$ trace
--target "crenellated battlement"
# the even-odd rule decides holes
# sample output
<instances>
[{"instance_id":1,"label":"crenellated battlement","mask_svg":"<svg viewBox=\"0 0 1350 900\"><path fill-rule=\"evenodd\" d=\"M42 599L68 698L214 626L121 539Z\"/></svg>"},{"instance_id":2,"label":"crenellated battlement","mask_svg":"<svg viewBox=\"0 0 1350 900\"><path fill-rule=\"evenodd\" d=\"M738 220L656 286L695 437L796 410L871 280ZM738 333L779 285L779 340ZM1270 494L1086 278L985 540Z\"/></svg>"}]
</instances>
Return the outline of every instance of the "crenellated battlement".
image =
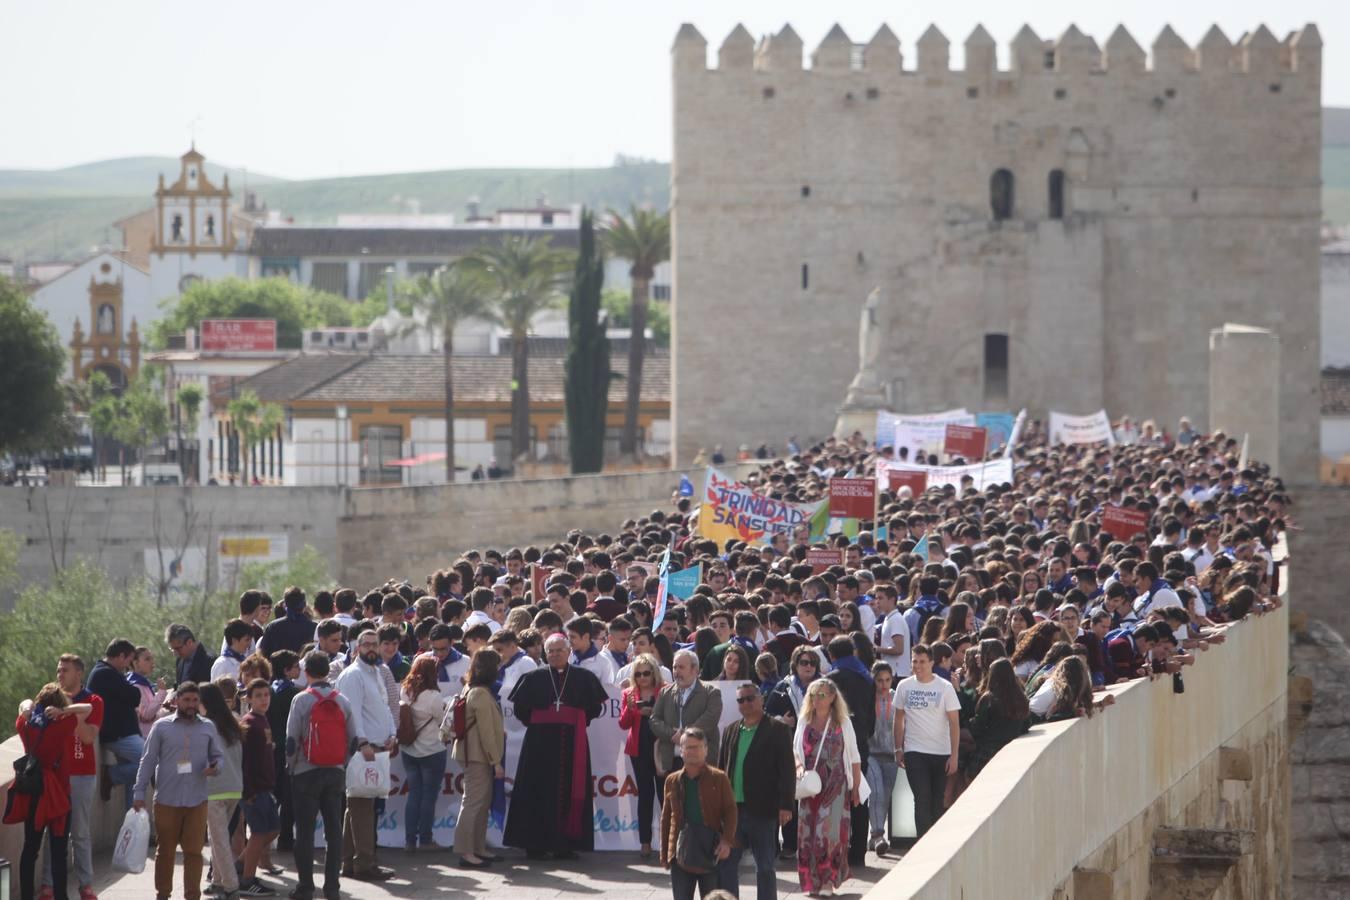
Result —
<instances>
[{"instance_id":1,"label":"crenellated battlement","mask_svg":"<svg viewBox=\"0 0 1350 900\"><path fill-rule=\"evenodd\" d=\"M964 70L950 68L950 40L935 26L930 26L917 40L914 67L906 67L897 36L884 24L867 43L855 43L839 24L834 25L811 53L809 71L827 73L862 71L871 73L936 75L961 72L983 78L996 74L1023 75L1055 74L1060 75L1174 73L1277 75L1291 74L1320 76L1322 41L1316 25L1311 23L1279 40L1264 24L1232 41L1215 24L1193 48L1169 26L1163 28L1147 53L1122 24L1114 30L1103 46L1072 24L1054 40L1043 39L1026 25L1009 41L1009 69L998 69L995 40L983 26L977 26L966 39ZM775 72L802 71L804 43L790 24L756 42L745 27L739 23L719 46L715 69ZM692 23L680 28L672 50L678 71L707 70L707 41Z\"/></svg>"}]
</instances>

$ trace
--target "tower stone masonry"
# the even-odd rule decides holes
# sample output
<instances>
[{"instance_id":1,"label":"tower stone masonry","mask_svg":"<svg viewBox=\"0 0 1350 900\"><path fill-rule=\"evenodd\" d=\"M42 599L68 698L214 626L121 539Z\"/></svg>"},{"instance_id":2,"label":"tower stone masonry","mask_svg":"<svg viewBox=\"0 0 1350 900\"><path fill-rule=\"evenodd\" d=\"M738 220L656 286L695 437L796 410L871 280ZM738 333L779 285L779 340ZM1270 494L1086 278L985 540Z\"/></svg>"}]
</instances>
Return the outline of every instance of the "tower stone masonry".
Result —
<instances>
[{"instance_id":1,"label":"tower stone masonry","mask_svg":"<svg viewBox=\"0 0 1350 900\"><path fill-rule=\"evenodd\" d=\"M899 39L884 25L863 45L834 26L803 65L804 45L790 25L756 42L742 25L728 35L709 67L707 42L693 25L684 25L672 49L674 129L672 176L674 294L673 421L679 462L714 444L782 444L787 434L828 435L857 366L858 312L877 287L888 303L884 382L892 410L921 413L961 405L973 410L1087 413L1104 407L1111 416L1156 416L1170 430L1182 415L1208 427L1209 332L1233 320L1273 331L1280 343L1281 467L1292 482L1316 477L1318 424L1321 39L1314 24L1279 40L1264 25L1232 42L1216 26L1193 48L1166 27L1147 54L1122 26L1101 45L1072 26L1050 42L1025 27L1010 42L1010 71L998 70L994 39L980 26L965 41L965 68L952 70L949 40L934 26L917 38L915 61L903 59Z\"/></svg>"}]
</instances>

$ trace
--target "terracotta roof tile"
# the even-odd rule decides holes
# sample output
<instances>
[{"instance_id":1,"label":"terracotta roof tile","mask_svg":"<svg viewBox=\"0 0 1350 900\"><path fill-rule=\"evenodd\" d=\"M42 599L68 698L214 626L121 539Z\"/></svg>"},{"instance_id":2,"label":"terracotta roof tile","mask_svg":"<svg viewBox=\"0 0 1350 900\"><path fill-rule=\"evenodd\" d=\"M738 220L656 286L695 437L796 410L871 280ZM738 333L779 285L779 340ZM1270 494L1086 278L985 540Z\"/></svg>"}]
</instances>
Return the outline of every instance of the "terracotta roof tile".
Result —
<instances>
[{"instance_id":1,"label":"terracotta roof tile","mask_svg":"<svg viewBox=\"0 0 1350 900\"><path fill-rule=\"evenodd\" d=\"M280 364L238 384L237 390L252 389L265 401L284 403L301 400L337 403L444 403L443 361L439 355L379 355L302 357ZM511 356L460 356L453 358L456 401L464 403L510 403ZM564 400L564 356L531 356L529 366L529 390L533 402L558 403ZM667 350L650 351L645 360L642 396L643 402L670 402L670 358ZM611 370L619 376L610 381L609 402L624 402L627 356L611 355Z\"/></svg>"}]
</instances>

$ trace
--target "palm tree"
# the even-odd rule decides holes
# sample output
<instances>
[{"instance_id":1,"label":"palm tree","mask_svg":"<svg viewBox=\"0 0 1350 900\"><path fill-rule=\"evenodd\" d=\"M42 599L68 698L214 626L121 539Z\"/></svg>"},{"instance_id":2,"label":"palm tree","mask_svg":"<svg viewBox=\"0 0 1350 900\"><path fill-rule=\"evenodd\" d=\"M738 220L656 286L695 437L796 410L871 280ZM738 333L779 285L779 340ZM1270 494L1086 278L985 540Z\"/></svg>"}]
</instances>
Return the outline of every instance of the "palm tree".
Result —
<instances>
[{"instance_id":1,"label":"palm tree","mask_svg":"<svg viewBox=\"0 0 1350 900\"><path fill-rule=\"evenodd\" d=\"M442 266L429 275L419 276L409 290L415 312L420 312L424 323L414 323L414 327L429 327L441 333L445 388L444 408L446 452L446 477L449 482L455 481L453 349L453 334L460 323L470 318L493 319L489 287L479 273L461 262Z\"/></svg>"},{"instance_id":2,"label":"palm tree","mask_svg":"<svg viewBox=\"0 0 1350 900\"><path fill-rule=\"evenodd\" d=\"M559 305L564 278L573 263L572 254L549 246L549 238L509 238L498 244L485 245L464 260L471 271L482 275L491 285L497 320L511 332L512 352L512 394L511 439L512 466L529 450L528 332L533 318L542 311Z\"/></svg>"},{"instance_id":3,"label":"palm tree","mask_svg":"<svg viewBox=\"0 0 1350 900\"><path fill-rule=\"evenodd\" d=\"M649 209L641 209L633 204L627 219L612 209L608 211L611 223L603 236L603 245L610 257L630 260L631 298L629 357L624 421L619 450L621 455L637 456L638 420L645 348L645 331L650 284L657 266L671 258L670 221L668 213L659 214Z\"/></svg>"},{"instance_id":4,"label":"palm tree","mask_svg":"<svg viewBox=\"0 0 1350 900\"><path fill-rule=\"evenodd\" d=\"M205 397L204 389L198 382L189 382L180 387L176 395L178 412L176 424L180 470L185 478L189 477L196 478L197 452L193 454L191 460L185 455L186 434L195 434L202 404ZM193 443L196 450L195 435Z\"/></svg>"}]
</instances>

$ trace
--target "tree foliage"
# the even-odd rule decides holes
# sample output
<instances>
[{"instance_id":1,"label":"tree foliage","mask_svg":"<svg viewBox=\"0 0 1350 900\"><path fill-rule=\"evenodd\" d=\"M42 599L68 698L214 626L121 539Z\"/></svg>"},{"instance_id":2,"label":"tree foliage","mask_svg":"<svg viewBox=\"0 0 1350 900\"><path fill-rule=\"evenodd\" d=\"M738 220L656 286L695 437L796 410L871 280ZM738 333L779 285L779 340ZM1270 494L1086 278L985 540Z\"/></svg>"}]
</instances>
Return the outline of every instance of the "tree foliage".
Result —
<instances>
[{"instance_id":1,"label":"tree foliage","mask_svg":"<svg viewBox=\"0 0 1350 900\"><path fill-rule=\"evenodd\" d=\"M247 475L249 452L256 446L275 433L284 420L284 410L277 404L262 402L255 392L246 389L241 395L228 403L227 412L232 425L239 437L241 468Z\"/></svg>"},{"instance_id":2,"label":"tree foliage","mask_svg":"<svg viewBox=\"0 0 1350 900\"><path fill-rule=\"evenodd\" d=\"M512 353L512 463L528 451L529 436L528 332L535 315L559 305L566 271L573 258L569 252L552 248L548 237L540 239L524 238L508 238L499 243L487 244L465 258L464 263L470 270L481 274L492 287L496 318L511 333Z\"/></svg>"},{"instance_id":3,"label":"tree foliage","mask_svg":"<svg viewBox=\"0 0 1350 900\"><path fill-rule=\"evenodd\" d=\"M149 584L139 580L118 586L101 569L83 560L59 571L50 583L30 585L19 594L14 611L0 617L0 698L0 709L13 711L22 699L33 697L42 685L54 679L57 656L68 652L80 655L88 668L101 657L109 641L120 637L155 651L157 674L173 677L173 659L164 642L164 628L173 621L188 625L213 653L218 647L224 623L237 615L239 594L245 585L269 591L279 606L284 587L296 583L309 593L332 586L326 561L313 547L305 546L287 562L244 566L236 582L179 603L160 606ZM0 589L13 581L17 557L18 538L11 532L0 531ZM0 740L13 734L13 715L0 716Z\"/></svg>"},{"instance_id":4,"label":"tree foliage","mask_svg":"<svg viewBox=\"0 0 1350 900\"><path fill-rule=\"evenodd\" d=\"M68 408L67 395L61 384L61 377L68 364L68 358L54 327L13 280L0 275L0 453L27 452L56 448L52 444L59 444Z\"/></svg>"},{"instance_id":5,"label":"tree foliage","mask_svg":"<svg viewBox=\"0 0 1350 900\"><path fill-rule=\"evenodd\" d=\"M413 327L427 327L440 332L442 341L446 462L446 480L453 483L455 477L453 346L454 333L459 324L470 318L494 319L489 285L481 273L461 261L440 267L430 275L421 276L412 283L409 290L419 322L413 322Z\"/></svg>"},{"instance_id":6,"label":"tree foliage","mask_svg":"<svg viewBox=\"0 0 1350 900\"><path fill-rule=\"evenodd\" d=\"M229 279L195 282L179 297L165 301L163 317L152 326L149 334L151 346L166 347L170 336L182 334L187 327L199 327L202 320L216 318L259 318L277 320L278 346L285 348L300 348L304 329L327 326L349 326L355 306L344 297L295 284L284 278L253 280Z\"/></svg>"},{"instance_id":7,"label":"tree foliage","mask_svg":"<svg viewBox=\"0 0 1350 900\"><path fill-rule=\"evenodd\" d=\"M602 298L602 304L610 326L614 328L632 328L632 296L630 292L615 288L605 289ZM670 344L670 334L671 324L669 304L662 302L648 303L646 310L647 319L646 328L651 331L651 343L657 347L668 348Z\"/></svg>"},{"instance_id":8,"label":"tree foliage","mask_svg":"<svg viewBox=\"0 0 1350 900\"><path fill-rule=\"evenodd\" d=\"M608 225L601 238L606 252L630 262L631 292L630 327L624 423L620 444L620 453L630 457L638 454L638 423L645 351L645 334L651 281L657 266L671 258L670 216L632 205L627 218L610 208Z\"/></svg>"},{"instance_id":9,"label":"tree foliage","mask_svg":"<svg viewBox=\"0 0 1350 900\"><path fill-rule=\"evenodd\" d=\"M569 340L565 368L565 402L571 465L574 474L600 472L603 466L604 446L610 372L610 346L601 309L605 260L596 245L592 215L586 211L582 216L580 242L569 306Z\"/></svg>"}]
</instances>

